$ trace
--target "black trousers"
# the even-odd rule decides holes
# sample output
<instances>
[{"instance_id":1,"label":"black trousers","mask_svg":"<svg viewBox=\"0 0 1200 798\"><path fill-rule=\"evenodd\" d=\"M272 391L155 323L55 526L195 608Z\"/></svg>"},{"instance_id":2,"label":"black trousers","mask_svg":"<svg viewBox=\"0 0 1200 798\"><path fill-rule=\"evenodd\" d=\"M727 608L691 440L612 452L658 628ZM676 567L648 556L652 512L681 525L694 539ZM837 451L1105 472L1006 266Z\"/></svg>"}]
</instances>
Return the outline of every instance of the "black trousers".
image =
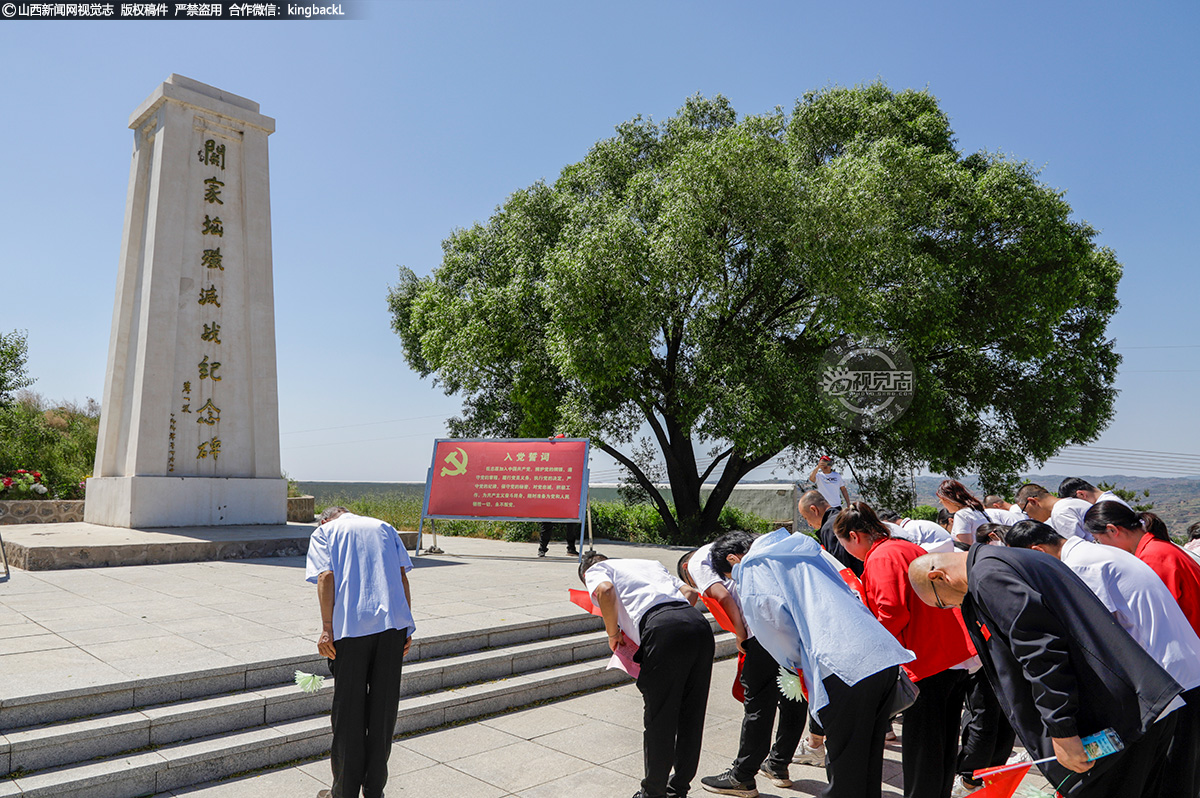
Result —
<instances>
[{"instance_id":1,"label":"black trousers","mask_svg":"<svg viewBox=\"0 0 1200 798\"><path fill-rule=\"evenodd\" d=\"M686 796L698 768L715 645L712 629L698 610L683 602L655 606L644 615L640 625L641 643L637 656L641 669L636 684L644 699L644 777L640 786L646 798L662 798L666 796Z\"/></svg>"},{"instance_id":2,"label":"black trousers","mask_svg":"<svg viewBox=\"0 0 1200 798\"><path fill-rule=\"evenodd\" d=\"M827 754L826 770L828 783L819 798L881 798L884 736L890 720L886 711L898 677L898 666L891 666L850 686L833 674L823 681L830 701L819 713L826 736L825 742Z\"/></svg>"},{"instance_id":3,"label":"black trousers","mask_svg":"<svg viewBox=\"0 0 1200 798\"><path fill-rule=\"evenodd\" d=\"M744 691L744 711L738 755L733 764L734 777L741 781L751 781L765 760L774 770L789 765L803 733L807 710L807 701L791 701L783 695L778 684L779 665L755 638L749 638L744 645L745 656L740 680ZM771 734L778 706L779 724L774 746L771 746Z\"/></svg>"},{"instance_id":4,"label":"black trousers","mask_svg":"<svg viewBox=\"0 0 1200 798\"><path fill-rule=\"evenodd\" d=\"M340 639L335 642L336 659L328 661L335 680L332 713L333 740L331 754L333 778L332 798L381 798L387 779L387 764L397 719L403 654L408 630L392 630L362 637Z\"/></svg>"},{"instance_id":5,"label":"black trousers","mask_svg":"<svg viewBox=\"0 0 1200 798\"><path fill-rule=\"evenodd\" d=\"M579 525L548 522L540 522L539 527L539 551L543 553L547 552L552 539L556 536L566 540L568 554L575 553L576 542L579 536Z\"/></svg>"},{"instance_id":6,"label":"black trousers","mask_svg":"<svg viewBox=\"0 0 1200 798\"><path fill-rule=\"evenodd\" d=\"M1003 712L984 670L981 668L968 677L964 711L961 724L961 746L955 771L974 781L973 771L1004 765L1014 749L1015 733Z\"/></svg>"},{"instance_id":7,"label":"black trousers","mask_svg":"<svg viewBox=\"0 0 1200 798\"><path fill-rule=\"evenodd\" d=\"M914 704L904 711L902 726L902 765L905 798L949 798L956 772L958 748L958 729L963 707L968 675L966 671L949 669L917 681L920 692Z\"/></svg>"},{"instance_id":8,"label":"black trousers","mask_svg":"<svg viewBox=\"0 0 1200 798\"><path fill-rule=\"evenodd\" d=\"M1070 785L1059 791L1070 798L1155 798L1161 794L1160 789L1168 747L1175 731L1177 711L1165 718L1156 722L1142 739L1128 745L1123 751L1097 760L1092 770L1088 771L1081 780L1074 774L1067 779Z\"/></svg>"},{"instance_id":9,"label":"black trousers","mask_svg":"<svg viewBox=\"0 0 1200 798\"><path fill-rule=\"evenodd\" d=\"M1183 697L1188 704L1172 713L1176 720L1176 728L1170 744L1162 774L1160 794L1163 798L1172 798L1176 796L1195 798L1200 794L1200 775L1197 758L1200 754L1200 687L1184 692Z\"/></svg>"}]
</instances>

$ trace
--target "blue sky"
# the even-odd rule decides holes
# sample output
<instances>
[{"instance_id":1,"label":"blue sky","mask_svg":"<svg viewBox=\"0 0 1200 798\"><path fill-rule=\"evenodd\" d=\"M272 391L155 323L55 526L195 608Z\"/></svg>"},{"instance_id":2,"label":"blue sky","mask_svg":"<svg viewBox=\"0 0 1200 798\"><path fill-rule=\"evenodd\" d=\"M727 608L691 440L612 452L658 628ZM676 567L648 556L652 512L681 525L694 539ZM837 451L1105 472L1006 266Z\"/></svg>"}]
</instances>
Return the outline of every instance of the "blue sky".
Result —
<instances>
[{"instance_id":1,"label":"blue sky","mask_svg":"<svg viewBox=\"0 0 1200 798\"><path fill-rule=\"evenodd\" d=\"M782 2L509 2L466 0L374 0L362 21L246 23L0 22L0 142L1 330L27 329L34 388L52 400L102 397L132 140L128 115L169 73L179 73L255 100L277 123L270 150L282 458L285 470L301 480L423 480L433 443L460 404L406 368L384 299L400 263L423 275L438 267L441 241L452 229L486 219L511 191L543 178L550 180L622 121L639 114L663 120L694 93L727 95L741 114L787 109L807 90L884 79L893 89L928 88L949 115L962 151L1000 151L1040 166L1044 183L1064 191L1076 217L1094 225L1125 266L1120 311L1109 328L1124 356L1115 422L1083 458L1115 460L1109 470L1062 463L1049 472L1179 474L1102 448L1200 454L1200 426L1193 399L1200 387L1200 278L1194 241L1200 184L1198 68L1200 8L1193 2L1146 3ZM1021 302L996 285L995 302Z\"/></svg>"}]
</instances>

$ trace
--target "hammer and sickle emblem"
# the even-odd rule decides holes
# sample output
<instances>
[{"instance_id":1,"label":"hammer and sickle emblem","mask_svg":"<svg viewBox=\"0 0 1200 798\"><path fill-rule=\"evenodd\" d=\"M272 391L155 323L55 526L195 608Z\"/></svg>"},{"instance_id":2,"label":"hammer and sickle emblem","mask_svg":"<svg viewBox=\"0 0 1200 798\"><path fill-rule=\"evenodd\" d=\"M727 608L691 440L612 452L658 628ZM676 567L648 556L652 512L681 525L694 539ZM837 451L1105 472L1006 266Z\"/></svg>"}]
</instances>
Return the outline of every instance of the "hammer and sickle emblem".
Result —
<instances>
[{"instance_id":1,"label":"hammer and sickle emblem","mask_svg":"<svg viewBox=\"0 0 1200 798\"><path fill-rule=\"evenodd\" d=\"M444 461L454 468L444 467L441 470L440 475L444 477L466 474L468 459L467 453L461 447L453 451L444 458Z\"/></svg>"}]
</instances>

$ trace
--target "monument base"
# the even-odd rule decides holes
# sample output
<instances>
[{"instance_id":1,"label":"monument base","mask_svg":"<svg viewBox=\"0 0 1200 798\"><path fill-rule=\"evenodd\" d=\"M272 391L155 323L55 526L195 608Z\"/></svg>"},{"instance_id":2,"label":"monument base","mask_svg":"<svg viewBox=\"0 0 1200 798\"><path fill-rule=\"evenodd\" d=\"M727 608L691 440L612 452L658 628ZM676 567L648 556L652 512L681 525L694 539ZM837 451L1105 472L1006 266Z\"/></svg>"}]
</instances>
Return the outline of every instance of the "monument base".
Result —
<instances>
[{"instance_id":1,"label":"monument base","mask_svg":"<svg viewBox=\"0 0 1200 798\"><path fill-rule=\"evenodd\" d=\"M263 524L285 524L287 520L287 481L280 479L136 476L132 477L96 477L88 480L86 486L85 522L122 528L217 526Z\"/></svg>"}]
</instances>

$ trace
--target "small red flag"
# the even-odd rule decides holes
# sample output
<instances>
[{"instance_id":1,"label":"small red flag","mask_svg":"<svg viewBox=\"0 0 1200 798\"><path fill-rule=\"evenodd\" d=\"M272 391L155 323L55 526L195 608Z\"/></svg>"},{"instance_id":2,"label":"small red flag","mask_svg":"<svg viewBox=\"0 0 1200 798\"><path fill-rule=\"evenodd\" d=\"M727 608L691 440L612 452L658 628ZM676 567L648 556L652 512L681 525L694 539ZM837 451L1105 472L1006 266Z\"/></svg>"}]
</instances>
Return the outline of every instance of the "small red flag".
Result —
<instances>
[{"instance_id":1,"label":"small red flag","mask_svg":"<svg viewBox=\"0 0 1200 798\"><path fill-rule=\"evenodd\" d=\"M703 595L701 597L706 607L721 628L730 633L735 633L734 627L728 615L717 600Z\"/></svg>"},{"instance_id":2,"label":"small red flag","mask_svg":"<svg viewBox=\"0 0 1200 798\"><path fill-rule=\"evenodd\" d=\"M738 651L737 667L732 688L732 695L739 702L744 703L745 697L744 689L741 681L741 677L743 669L745 656L744 652Z\"/></svg>"},{"instance_id":3,"label":"small red flag","mask_svg":"<svg viewBox=\"0 0 1200 798\"><path fill-rule=\"evenodd\" d=\"M981 789L971 794L971 798L1011 798L1014 794L1025 776L1032 766L1032 762L975 771L973 775L977 779L983 778L985 786Z\"/></svg>"},{"instance_id":4,"label":"small red flag","mask_svg":"<svg viewBox=\"0 0 1200 798\"><path fill-rule=\"evenodd\" d=\"M602 616L602 611L592 603L590 594L583 590L573 589L569 589L570 601L594 615Z\"/></svg>"}]
</instances>

